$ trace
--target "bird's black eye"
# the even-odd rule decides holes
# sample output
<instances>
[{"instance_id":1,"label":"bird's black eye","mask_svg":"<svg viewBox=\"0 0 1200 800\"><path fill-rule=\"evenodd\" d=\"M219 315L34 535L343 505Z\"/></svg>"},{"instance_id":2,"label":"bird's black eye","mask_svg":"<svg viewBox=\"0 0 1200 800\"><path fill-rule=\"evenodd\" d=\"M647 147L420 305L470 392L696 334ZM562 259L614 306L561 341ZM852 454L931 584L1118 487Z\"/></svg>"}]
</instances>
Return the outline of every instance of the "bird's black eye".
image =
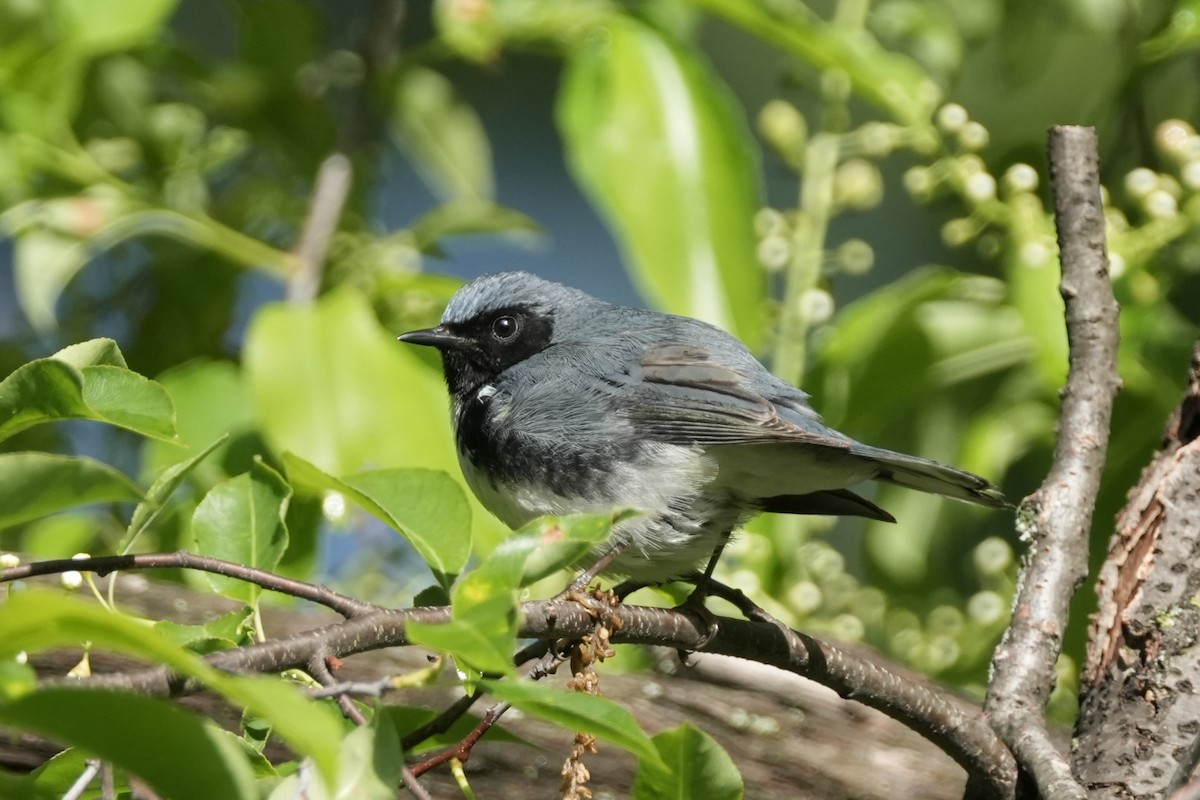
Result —
<instances>
[{"instance_id":1,"label":"bird's black eye","mask_svg":"<svg viewBox=\"0 0 1200 800\"><path fill-rule=\"evenodd\" d=\"M492 324L492 334L497 340L504 341L510 340L517 334L519 327L518 321L514 316L508 315L497 317Z\"/></svg>"}]
</instances>

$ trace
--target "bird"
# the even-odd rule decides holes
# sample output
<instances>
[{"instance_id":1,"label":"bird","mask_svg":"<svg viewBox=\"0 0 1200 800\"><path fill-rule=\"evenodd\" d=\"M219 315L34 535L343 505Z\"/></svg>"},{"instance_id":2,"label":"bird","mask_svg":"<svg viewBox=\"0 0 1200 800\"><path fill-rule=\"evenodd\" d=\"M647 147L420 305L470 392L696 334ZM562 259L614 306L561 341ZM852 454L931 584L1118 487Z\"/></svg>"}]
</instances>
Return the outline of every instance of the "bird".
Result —
<instances>
[{"instance_id":1,"label":"bird","mask_svg":"<svg viewBox=\"0 0 1200 800\"><path fill-rule=\"evenodd\" d=\"M606 574L645 584L660 584L692 574L708 559L704 576L709 577L729 536L744 522L762 512L808 515L840 515L895 522L893 515L848 488L866 481L888 483L996 509L1008 506L999 490L982 477L926 459L863 444L822 423L806 393L772 374L738 339L711 324L688 317L611 304L573 288L523 272L498 272L475 278L452 295L438 326L401 334L399 341L436 348L441 354L460 466L467 484L485 508L514 530L539 517L629 509L640 512L615 523L607 541L592 552Z\"/></svg>"}]
</instances>

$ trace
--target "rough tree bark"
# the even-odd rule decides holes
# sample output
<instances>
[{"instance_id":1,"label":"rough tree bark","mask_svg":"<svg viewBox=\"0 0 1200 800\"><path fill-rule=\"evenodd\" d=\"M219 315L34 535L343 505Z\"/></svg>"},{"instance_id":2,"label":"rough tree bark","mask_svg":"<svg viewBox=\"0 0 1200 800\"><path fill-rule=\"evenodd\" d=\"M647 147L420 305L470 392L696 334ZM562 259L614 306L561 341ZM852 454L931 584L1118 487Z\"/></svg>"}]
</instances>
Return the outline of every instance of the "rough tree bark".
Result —
<instances>
[{"instance_id":1,"label":"rough tree bark","mask_svg":"<svg viewBox=\"0 0 1200 800\"><path fill-rule=\"evenodd\" d=\"M1145 471L1120 515L1098 583L1099 609L1091 628L1072 765L1092 798L1191 798L1200 796L1200 782L1192 776L1200 756L1200 346L1198 342L1193 354L1189 384L1185 397L1168 425L1161 450Z\"/></svg>"}]
</instances>

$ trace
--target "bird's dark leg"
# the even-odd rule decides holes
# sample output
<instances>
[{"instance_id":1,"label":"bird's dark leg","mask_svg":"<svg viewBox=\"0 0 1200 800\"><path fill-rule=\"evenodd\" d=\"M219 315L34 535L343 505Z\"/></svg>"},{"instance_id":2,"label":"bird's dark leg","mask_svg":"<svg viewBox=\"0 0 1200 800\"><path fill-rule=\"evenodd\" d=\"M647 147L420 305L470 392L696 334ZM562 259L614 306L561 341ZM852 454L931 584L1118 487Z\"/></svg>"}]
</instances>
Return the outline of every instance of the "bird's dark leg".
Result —
<instances>
[{"instance_id":1,"label":"bird's dark leg","mask_svg":"<svg viewBox=\"0 0 1200 800\"><path fill-rule=\"evenodd\" d=\"M694 587L693 591L679 608L695 613L706 625L706 631L694 650L701 650L717 635L719 628L716 618L706 607L704 601L708 594L708 588L713 582L712 575L731 533L727 531L722 537L720 542L715 548L703 573L696 572L684 577L686 581L693 583ZM680 650L680 658L686 664L686 654Z\"/></svg>"}]
</instances>

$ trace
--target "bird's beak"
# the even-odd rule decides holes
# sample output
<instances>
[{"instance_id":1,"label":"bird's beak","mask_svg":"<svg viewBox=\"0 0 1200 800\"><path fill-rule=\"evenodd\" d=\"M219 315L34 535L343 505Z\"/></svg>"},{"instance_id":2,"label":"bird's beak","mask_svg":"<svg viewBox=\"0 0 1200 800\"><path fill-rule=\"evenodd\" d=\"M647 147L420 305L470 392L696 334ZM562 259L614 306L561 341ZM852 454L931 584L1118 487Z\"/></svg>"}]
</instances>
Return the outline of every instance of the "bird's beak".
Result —
<instances>
[{"instance_id":1,"label":"bird's beak","mask_svg":"<svg viewBox=\"0 0 1200 800\"><path fill-rule=\"evenodd\" d=\"M440 350L455 349L462 349L469 343L468 339L457 335L442 326L432 328L413 331L405 333L397 337L399 341L419 345L435 347Z\"/></svg>"}]
</instances>

